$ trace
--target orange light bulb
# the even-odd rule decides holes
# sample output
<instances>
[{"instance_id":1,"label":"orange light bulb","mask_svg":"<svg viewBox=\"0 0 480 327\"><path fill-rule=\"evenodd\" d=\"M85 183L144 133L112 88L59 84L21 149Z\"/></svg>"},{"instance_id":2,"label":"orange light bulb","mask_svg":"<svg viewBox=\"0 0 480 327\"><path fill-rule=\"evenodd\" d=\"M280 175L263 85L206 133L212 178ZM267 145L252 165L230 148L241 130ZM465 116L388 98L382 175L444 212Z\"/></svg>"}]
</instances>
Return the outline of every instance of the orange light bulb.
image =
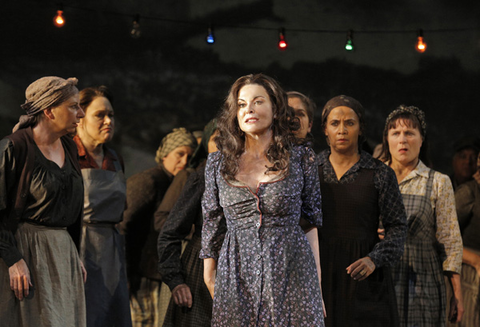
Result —
<instances>
[{"instance_id":1,"label":"orange light bulb","mask_svg":"<svg viewBox=\"0 0 480 327\"><path fill-rule=\"evenodd\" d=\"M63 11L61 10L57 10L57 14L54 18L54 25L59 28L64 26L65 22L65 21L62 15L63 13Z\"/></svg>"},{"instance_id":2,"label":"orange light bulb","mask_svg":"<svg viewBox=\"0 0 480 327\"><path fill-rule=\"evenodd\" d=\"M424 41L422 36L418 36L417 40L416 49L417 52L422 53L426 51L427 45Z\"/></svg>"}]
</instances>

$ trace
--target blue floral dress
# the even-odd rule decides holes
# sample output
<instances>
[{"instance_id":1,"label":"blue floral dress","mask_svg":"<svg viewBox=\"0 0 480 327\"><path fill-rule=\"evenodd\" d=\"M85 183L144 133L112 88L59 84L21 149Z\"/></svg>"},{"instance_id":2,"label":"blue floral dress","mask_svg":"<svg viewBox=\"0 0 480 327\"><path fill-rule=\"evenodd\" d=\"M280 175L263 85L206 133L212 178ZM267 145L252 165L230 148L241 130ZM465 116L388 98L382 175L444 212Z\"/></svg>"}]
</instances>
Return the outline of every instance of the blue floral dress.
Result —
<instances>
[{"instance_id":1,"label":"blue floral dress","mask_svg":"<svg viewBox=\"0 0 480 327\"><path fill-rule=\"evenodd\" d=\"M202 203L204 218L201 258L214 258L217 262L217 271L212 319L212 326L323 326L322 299L313 254L306 237L299 225L300 215L318 227L322 225L321 200L316 159L314 152L309 148L297 146L292 150L288 174L274 181L259 184L255 193L246 185L233 184L224 179L220 171L222 164L222 154L218 152L209 155L205 172L206 187ZM226 221L227 227L226 233L222 233L222 226Z\"/></svg>"}]
</instances>

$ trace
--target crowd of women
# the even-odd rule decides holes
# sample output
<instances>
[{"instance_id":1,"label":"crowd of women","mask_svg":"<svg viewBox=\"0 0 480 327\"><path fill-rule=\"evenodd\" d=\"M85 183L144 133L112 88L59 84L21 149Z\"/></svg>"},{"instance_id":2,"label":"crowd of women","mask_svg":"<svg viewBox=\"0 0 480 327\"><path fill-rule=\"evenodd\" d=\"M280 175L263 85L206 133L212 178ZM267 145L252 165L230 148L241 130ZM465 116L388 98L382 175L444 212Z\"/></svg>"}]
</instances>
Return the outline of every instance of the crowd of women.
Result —
<instances>
[{"instance_id":1,"label":"crowd of women","mask_svg":"<svg viewBox=\"0 0 480 327\"><path fill-rule=\"evenodd\" d=\"M76 78L43 77L26 88L25 113L11 133L0 141L0 322L4 326L399 326L480 326L480 176L478 172L454 191L449 177L431 169L427 154L427 125L424 112L417 107L400 105L386 117L380 161L364 150L367 131L365 110L358 100L342 94L331 99L323 106L320 123L329 147L316 155L311 146L311 133L316 107L311 99L299 92L285 92L276 80L263 74L241 76L231 87L221 110L206 126L199 142L186 128L177 128L163 138L156 154L157 166L125 179L123 157L107 145L115 131L113 97L105 86L76 89Z\"/></svg>"}]
</instances>

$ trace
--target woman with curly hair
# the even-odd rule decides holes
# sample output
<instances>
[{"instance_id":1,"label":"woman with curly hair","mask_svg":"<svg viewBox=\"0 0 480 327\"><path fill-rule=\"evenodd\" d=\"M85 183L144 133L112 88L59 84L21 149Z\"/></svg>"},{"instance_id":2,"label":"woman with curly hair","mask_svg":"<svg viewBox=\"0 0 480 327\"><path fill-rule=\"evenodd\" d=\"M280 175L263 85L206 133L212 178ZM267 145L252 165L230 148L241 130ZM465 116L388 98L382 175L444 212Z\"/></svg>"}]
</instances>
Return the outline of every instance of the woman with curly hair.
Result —
<instances>
[{"instance_id":1,"label":"woman with curly hair","mask_svg":"<svg viewBox=\"0 0 480 327\"><path fill-rule=\"evenodd\" d=\"M323 326L322 298L318 280L315 260L319 261L318 251L313 251L299 224L300 215L318 227L322 222L320 193L315 153L310 148L296 144L293 132L299 128L299 123L288 103L286 94L275 80L262 74L242 76L232 86L218 121L218 135L215 140L219 151L209 155L205 171L205 191L202 203L204 216L201 257L204 261L204 280L213 298L212 326ZM226 221L226 233L223 227Z\"/></svg>"}]
</instances>

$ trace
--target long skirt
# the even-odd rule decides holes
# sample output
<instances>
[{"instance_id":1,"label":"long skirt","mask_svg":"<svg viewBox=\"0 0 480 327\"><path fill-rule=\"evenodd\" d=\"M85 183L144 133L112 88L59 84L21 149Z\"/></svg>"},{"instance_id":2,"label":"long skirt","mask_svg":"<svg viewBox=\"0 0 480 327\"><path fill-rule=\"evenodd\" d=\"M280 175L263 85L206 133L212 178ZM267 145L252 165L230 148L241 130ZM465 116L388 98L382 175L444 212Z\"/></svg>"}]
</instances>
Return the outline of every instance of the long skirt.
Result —
<instances>
[{"instance_id":1,"label":"long skirt","mask_svg":"<svg viewBox=\"0 0 480 327\"><path fill-rule=\"evenodd\" d=\"M15 236L18 248L30 271L32 285L29 297L20 301L15 296L9 285L9 275L8 268L2 259L0 262L0 325L5 326L15 326L62 327L69 326L82 327L86 326L86 315L84 289L80 261L77 250L70 236L65 228L53 228L25 223L20 224Z\"/></svg>"},{"instance_id":2,"label":"long skirt","mask_svg":"<svg viewBox=\"0 0 480 327\"><path fill-rule=\"evenodd\" d=\"M192 308L180 307L175 304L173 297L170 301L163 326L164 327L174 327L178 326L187 327L206 327L211 326L212 310L212 299L203 279L203 260L198 258L201 248L201 238L195 235L187 246L181 257L185 280L191 291L193 299L193 303Z\"/></svg>"},{"instance_id":3,"label":"long skirt","mask_svg":"<svg viewBox=\"0 0 480 327\"><path fill-rule=\"evenodd\" d=\"M112 326L121 327L132 327L132 321L130 313L129 298L127 283L125 263L124 244L124 236L119 234L114 224L84 224L83 229L81 248L81 255L87 271L87 281L85 285L86 302L87 310L87 323L89 327L97 326L102 327Z\"/></svg>"}]
</instances>

